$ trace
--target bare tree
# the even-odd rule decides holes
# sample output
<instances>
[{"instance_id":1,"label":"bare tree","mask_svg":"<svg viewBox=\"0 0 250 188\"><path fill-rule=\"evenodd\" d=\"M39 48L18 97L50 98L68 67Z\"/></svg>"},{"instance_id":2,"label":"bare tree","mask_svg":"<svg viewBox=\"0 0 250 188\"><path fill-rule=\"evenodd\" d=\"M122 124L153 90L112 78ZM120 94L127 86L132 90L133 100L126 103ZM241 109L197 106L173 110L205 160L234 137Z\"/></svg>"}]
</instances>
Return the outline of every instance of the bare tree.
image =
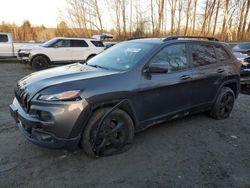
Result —
<instances>
[{"instance_id":1,"label":"bare tree","mask_svg":"<svg viewBox=\"0 0 250 188\"><path fill-rule=\"evenodd\" d=\"M175 21L175 14L176 8L177 0L169 0L169 3L171 11L171 33L172 35L174 31Z\"/></svg>"},{"instance_id":2,"label":"bare tree","mask_svg":"<svg viewBox=\"0 0 250 188\"><path fill-rule=\"evenodd\" d=\"M228 26L227 22L228 20L228 10L229 0L224 0L224 7L223 12L224 16L223 18L222 29L221 33L223 37L224 41L227 35L228 29L227 25Z\"/></svg>"},{"instance_id":3,"label":"bare tree","mask_svg":"<svg viewBox=\"0 0 250 188\"><path fill-rule=\"evenodd\" d=\"M121 7L122 13L123 27L123 31L125 38L127 33L126 32L126 20L127 22L126 17L126 9L127 1L126 0L122 0Z\"/></svg>"},{"instance_id":4,"label":"bare tree","mask_svg":"<svg viewBox=\"0 0 250 188\"><path fill-rule=\"evenodd\" d=\"M151 17L152 31L153 36L155 36L155 26L154 11L154 5L153 0L150 0L150 6L151 16L149 17Z\"/></svg>"},{"instance_id":5,"label":"bare tree","mask_svg":"<svg viewBox=\"0 0 250 188\"><path fill-rule=\"evenodd\" d=\"M190 11L191 1L192 0L187 0L187 4L186 17L186 24L185 28L184 35L186 35L188 30L189 24Z\"/></svg>"},{"instance_id":6,"label":"bare tree","mask_svg":"<svg viewBox=\"0 0 250 188\"><path fill-rule=\"evenodd\" d=\"M184 1L180 0L178 2L178 34L180 34L181 26L182 14L183 2Z\"/></svg>"},{"instance_id":7,"label":"bare tree","mask_svg":"<svg viewBox=\"0 0 250 188\"><path fill-rule=\"evenodd\" d=\"M166 1L162 0L159 0L158 3L158 21L156 29L157 34L159 35L161 31L163 21L163 17L164 3Z\"/></svg>"},{"instance_id":8,"label":"bare tree","mask_svg":"<svg viewBox=\"0 0 250 188\"><path fill-rule=\"evenodd\" d=\"M245 6L245 13L243 17L243 22L241 31L242 35L241 33L241 39L243 39L244 35L245 31L246 33L246 28L248 16L249 11L250 7L250 0L245 0L245 4L244 2Z\"/></svg>"},{"instance_id":9,"label":"bare tree","mask_svg":"<svg viewBox=\"0 0 250 188\"><path fill-rule=\"evenodd\" d=\"M194 34L196 25L196 18L197 14L196 16L197 6L197 0L194 0L193 9L194 9L193 12L193 17L192 21L193 19L192 33L193 34Z\"/></svg>"},{"instance_id":10,"label":"bare tree","mask_svg":"<svg viewBox=\"0 0 250 188\"><path fill-rule=\"evenodd\" d=\"M214 19L214 23L213 30L212 34L214 35L217 27L218 16L220 8L220 0L217 0L216 9L216 13Z\"/></svg>"}]
</instances>

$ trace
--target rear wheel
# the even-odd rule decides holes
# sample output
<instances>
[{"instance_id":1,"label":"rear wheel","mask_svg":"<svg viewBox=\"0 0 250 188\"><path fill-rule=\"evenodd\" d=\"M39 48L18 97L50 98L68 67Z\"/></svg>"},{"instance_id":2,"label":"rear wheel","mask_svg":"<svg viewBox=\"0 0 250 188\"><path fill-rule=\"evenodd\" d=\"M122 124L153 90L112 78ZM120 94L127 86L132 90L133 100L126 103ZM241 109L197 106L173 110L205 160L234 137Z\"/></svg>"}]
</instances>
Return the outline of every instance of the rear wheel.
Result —
<instances>
[{"instance_id":1,"label":"rear wheel","mask_svg":"<svg viewBox=\"0 0 250 188\"><path fill-rule=\"evenodd\" d=\"M47 68L48 68L49 64L49 61L46 57L42 56L38 56L34 57L31 63L32 68L35 70L41 70Z\"/></svg>"},{"instance_id":2,"label":"rear wheel","mask_svg":"<svg viewBox=\"0 0 250 188\"><path fill-rule=\"evenodd\" d=\"M98 133L98 127L99 123L102 118L111 108L105 108L96 111L92 116L89 121L82 135L81 144L86 154L91 157L108 156L120 153L128 150L131 145L133 141L134 135L134 127L133 122L131 118L124 110L118 109L110 113L105 119L102 123Z\"/></svg>"},{"instance_id":3,"label":"rear wheel","mask_svg":"<svg viewBox=\"0 0 250 188\"><path fill-rule=\"evenodd\" d=\"M210 113L213 118L218 119L225 119L229 117L233 108L235 100L235 95L231 88L225 87L221 89L221 91L216 100L215 104L214 104Z\"/></svg>"}]
</instances>

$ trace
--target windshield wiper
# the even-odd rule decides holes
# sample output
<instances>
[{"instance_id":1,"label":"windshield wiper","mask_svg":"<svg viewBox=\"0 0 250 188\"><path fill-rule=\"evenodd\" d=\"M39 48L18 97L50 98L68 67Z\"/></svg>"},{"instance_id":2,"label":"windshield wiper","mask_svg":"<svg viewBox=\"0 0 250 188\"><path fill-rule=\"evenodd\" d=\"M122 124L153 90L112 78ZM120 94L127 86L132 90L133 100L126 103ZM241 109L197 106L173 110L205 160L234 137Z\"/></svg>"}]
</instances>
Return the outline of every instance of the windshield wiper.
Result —
<instances>
[{"instance_id":1,"label":"windshield wiper","mask_svg":"<svg viewBox=\"0 0 250 188\"><path fill-rule=\"evenodd\" d=\"M103 69L110 70L109 68L98 65L88 64L87 65L92 67L99 68Z\"/></svg>"}]
</instances>

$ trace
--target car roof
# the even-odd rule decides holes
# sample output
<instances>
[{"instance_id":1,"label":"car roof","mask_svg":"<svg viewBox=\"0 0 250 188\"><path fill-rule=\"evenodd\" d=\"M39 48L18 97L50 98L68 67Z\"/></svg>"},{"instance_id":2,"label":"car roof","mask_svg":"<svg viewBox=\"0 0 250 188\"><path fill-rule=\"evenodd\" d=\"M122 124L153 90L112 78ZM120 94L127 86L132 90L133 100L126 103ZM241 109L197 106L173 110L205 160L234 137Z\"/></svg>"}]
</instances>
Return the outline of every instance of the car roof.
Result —
<instances>
[{"instance_id":1,"label":"car roof","mask_svg":"<svg viewBox=\"0 0 250 188\"><path fill-rule=\"evenodd\" d=\"M94 38L84 38L78 37L80 38L76 37L71 38L69 37L57 37L54 39L62 39L75 40L88 40L97 41L101 41L99 40L98 40Z\"/></svg>"},{"instance_id":2,"label":"car roof","mask_svg":"<svg viewBox=\"0 0 250 188\"><path fill-rule=\"evenodd\" d=\"M196 42L201 43L205 43L209 44L216 45L220 44L224 46L226 45L226 43L219 41L209 40L193 39L179 39L167 40L163 41L165 40L161 38L143 38L141 39L136 39L127 41L130 42L139 42L144 43L161 44L165 44L178 43L182 43L184 42L189 43Z\"/></svg>"}]
</instances>

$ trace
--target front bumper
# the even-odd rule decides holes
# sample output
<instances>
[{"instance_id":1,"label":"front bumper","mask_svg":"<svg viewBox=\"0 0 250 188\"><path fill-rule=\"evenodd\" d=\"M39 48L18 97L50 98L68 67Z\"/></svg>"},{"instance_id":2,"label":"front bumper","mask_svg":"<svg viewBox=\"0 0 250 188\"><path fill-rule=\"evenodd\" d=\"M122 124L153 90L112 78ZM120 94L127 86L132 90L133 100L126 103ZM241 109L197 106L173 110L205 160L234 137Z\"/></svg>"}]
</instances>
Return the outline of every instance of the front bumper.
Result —
<instances>
[{"instance_id":1,"label":"front bumper","mask_svg":"<svg viewBox=\"0 0 250 188\"><path fill-rule=\"evenodd\" d=\"M41 103L40 105L36 104L31 105L30 110L31 113L27 113L22 107L16 98L15 98L13 102L9 107L11 115L15 120L24 136L30 141L35 144L45 147L50 148L66 148L75 149L77 146L81 137L81 133L85 122L88 116L89 109L86 101L84 100L81 101L67 102L61 104L49 103ZM45 111L51 115L51 119L47 121L41 120L34 112L38 111Z\"/></svg>"},{"instance_id":2,"label":"front bumper","mask_svg":"<svg viewBox=\"0 0 250 188\"><path fill-rule=\"evenodd\" d=\"M18 56L17 59L21 62L23 62L28 63L30 60L30 53L28 52L18 52Z\"/></svg>"}]
</instances>

